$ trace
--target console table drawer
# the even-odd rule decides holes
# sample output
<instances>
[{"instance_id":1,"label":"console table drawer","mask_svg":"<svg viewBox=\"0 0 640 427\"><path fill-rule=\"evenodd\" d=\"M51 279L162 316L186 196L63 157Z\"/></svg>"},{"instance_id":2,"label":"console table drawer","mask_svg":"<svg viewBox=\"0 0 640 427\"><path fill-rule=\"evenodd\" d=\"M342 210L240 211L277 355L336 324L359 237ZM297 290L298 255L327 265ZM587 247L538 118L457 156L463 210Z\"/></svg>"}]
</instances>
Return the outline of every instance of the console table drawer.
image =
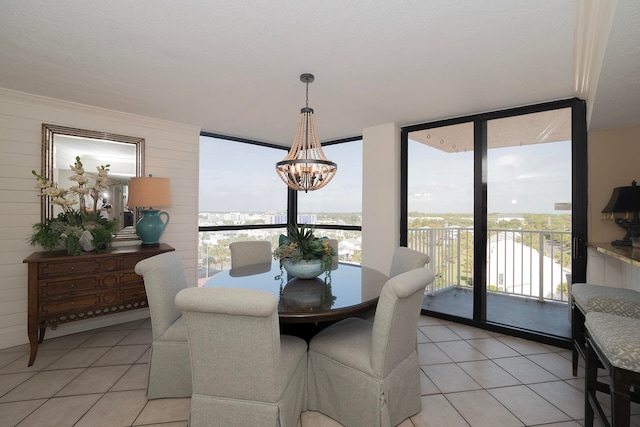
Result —
<instances>
[{"instance_id":1,"label":"console table drawer","mask_svg":"<svg viewBox=\"0 0 640 427\"><path fill-rule=\"evenodd\" d=\"M39 267L39 278L42 279L53 278L62 276L66 276L78 274L96 274L94 273L100 269L99 261L94 259L87 260L82 260L65 262L41 264Z\"/></svg>"},{"instance_id":2,"label":"console table drawer","mask_svg":"<svg viewBox=\"0 0 640 427\"><path fill-rule=\"evenodd\" d=\"M134 288L132 289L128 289L124 290L124 299L127 301L145 299L146 301L146 293L144 289L145 288Z\"/></svg>"},{"instance_id":3,"label":"console table drawer","mask_svg":"<svg viewBox=\"0 0 640 427\"><path fill-rule=\"evenodd\" d=\"M54 280L41 281L39 285L39 294L41 298L45 298L49 296L54 296L66 293L111 288L121 285L144 284L140 276L132 272L120 272L116 273L89 276L83 276Z\"/></svg>"},{"instance_id":4,"label":"console table drawer","mask_svg":"<svg viewBox=\"0 0 640 427\"><path fill-rule=\"evenodd\" d=\"M92 294L82 296L76 296L70 299L66 299L57 301L52 301L40 307L40 315L45 316L57 315L63 313L72 313L81 310L85 310L94 307L98 301L98 295Z\"/></svg>"},{"instance_id":5,"label":"console table drawer","mask_svg":"<svg viewBox=\"0 0 640 427\"><path fill-rule=\"evenodd\" d=\"M141 276L137 275L135 272L131 271L132 272L125 272L121 275L120 280L121 283L127 285L139 284L144 291L144 282Z\"/></svg>"},{"instance_id":6,"label":"console table drawer","mask_svg":"<svg viewBox=\"0 0 640 427\"><path fill-rule=\"evenodd\" d=\"M56 281L45 281L40 283L39 290L39 294L41 298L45 298L51 296L73 292L96 290L99 280L97 276L89 276L87 277L83 277L75 278L71 280L67 279Z\"/></svg>"},{"instance_id":7,"label":"console table drawer","mask_svg":"<svg viewBox=\"0 0 640 427\"><path fill-rule=\"evenodd\" d=\"M140 256L132 256L122 259L121 264L121 268L124 270L129 270L133 271L135 267L136 264L147 257L143 255L138 255Z\"/></svg>"}]
</instances>

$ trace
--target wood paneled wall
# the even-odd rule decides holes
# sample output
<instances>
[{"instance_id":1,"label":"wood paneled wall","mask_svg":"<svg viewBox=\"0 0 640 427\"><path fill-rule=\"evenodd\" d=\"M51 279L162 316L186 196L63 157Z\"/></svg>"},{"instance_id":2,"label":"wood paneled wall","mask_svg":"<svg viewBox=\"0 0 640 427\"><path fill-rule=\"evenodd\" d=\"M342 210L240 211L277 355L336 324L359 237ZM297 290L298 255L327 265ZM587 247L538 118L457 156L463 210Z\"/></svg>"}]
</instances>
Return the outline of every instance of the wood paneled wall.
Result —
<instances>
[{"instance_id":1,"label":"wood paneled wall","mask_svg":"<svg viewBox=\"0 0 640 427\"><path fill-rule=\"evenodd\" d=\"M40 170L42 141L41 130L42 123L46 123L121 134L145 138L145 173L170 178L173 206L164 208L172 217L160 241L175 247L184 260L190 282L196 283L198 232L197 234L199 127L170 122L46 98L0 89L0 349L27 343L27 267L21 261L39 248L32 247L27 242L33 224L40 221L40 202L31 170ZM141 311L132 317L109 316L98 320L76 322L47 333L47 338L149 315L147 310Z\"/></svg>"}]
</instances>

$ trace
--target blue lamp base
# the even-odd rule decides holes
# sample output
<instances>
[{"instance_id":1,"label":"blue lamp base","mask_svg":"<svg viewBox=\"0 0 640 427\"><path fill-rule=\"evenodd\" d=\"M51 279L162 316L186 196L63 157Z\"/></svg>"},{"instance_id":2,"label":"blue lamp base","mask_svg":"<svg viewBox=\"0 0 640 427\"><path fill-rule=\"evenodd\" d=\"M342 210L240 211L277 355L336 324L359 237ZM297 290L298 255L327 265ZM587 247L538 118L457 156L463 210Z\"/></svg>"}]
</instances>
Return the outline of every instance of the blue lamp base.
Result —
<instances>
[{"instance_id":1,"label":"blue lamp base","mask_svg":"<svg viewBox=\"0 0 640 427\"><path fill-rule=\"evenodd\" d=\"M169 213L153 209L141 209L143 217L136 223L136 231L142 242L142 246L159 246L159 240L170 219ZM161 216L165 215L165 220L163 223Z\"/></svg>"}]
</instances>

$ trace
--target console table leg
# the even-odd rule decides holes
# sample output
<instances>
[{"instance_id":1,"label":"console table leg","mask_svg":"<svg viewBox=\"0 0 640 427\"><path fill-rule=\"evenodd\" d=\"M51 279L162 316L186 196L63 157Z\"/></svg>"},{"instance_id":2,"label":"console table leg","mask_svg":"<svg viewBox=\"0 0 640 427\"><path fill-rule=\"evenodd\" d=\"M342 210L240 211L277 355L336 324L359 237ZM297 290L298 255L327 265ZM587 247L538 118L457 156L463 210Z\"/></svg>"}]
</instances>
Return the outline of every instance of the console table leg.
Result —
<instances>
[{"instance_id":1,"label":"console table leg","mask_svg":"<svg viewBox=\"0 0 640 427\"><path fill-rule=\"evenodd\" d=\"M43 342L46 329L46 327L43 327L39 328L39 334L38 343L42 343Z\"/></svg>"},{"instance_id":2,"label":"console table leg","mask_svg":"<svg viewBox=\"0 0 640 427\"><path fill-rule=\"evenodd\" d=\"M37 330L32 330L34 331L29 331L28 335L29 339L30 347L30 355L28 363L28 367L32 366L36 357L38 349Z\"/></svg>"}]
</instances>

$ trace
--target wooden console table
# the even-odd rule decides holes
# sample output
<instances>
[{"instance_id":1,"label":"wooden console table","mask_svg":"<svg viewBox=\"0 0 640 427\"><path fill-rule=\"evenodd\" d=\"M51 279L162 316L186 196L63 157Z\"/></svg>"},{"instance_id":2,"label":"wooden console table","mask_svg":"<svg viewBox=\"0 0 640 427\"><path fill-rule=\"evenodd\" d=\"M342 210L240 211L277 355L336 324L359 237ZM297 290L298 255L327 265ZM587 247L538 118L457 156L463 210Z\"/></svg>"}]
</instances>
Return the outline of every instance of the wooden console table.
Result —
<instances>
[{"instance_id":1,"label":"wooden console table","mask_svg":"<svg viewBox=\"0 0 640 427\"><path fill-rule=\"evenodd\" d=\"M65 323L147 307L147 302L143 279L135 273L134 268L140 260L175 249L165 243L155 247L143 247L139 244L134 246L113 247L108 253L91 253L79 256L69 256L65 251L35 252L23 261L28 264L28 336L30 344L30 355L28 366L32 365L37 354L38 344L43 342L46 328Z\"/></svg>"}]
</instances>

